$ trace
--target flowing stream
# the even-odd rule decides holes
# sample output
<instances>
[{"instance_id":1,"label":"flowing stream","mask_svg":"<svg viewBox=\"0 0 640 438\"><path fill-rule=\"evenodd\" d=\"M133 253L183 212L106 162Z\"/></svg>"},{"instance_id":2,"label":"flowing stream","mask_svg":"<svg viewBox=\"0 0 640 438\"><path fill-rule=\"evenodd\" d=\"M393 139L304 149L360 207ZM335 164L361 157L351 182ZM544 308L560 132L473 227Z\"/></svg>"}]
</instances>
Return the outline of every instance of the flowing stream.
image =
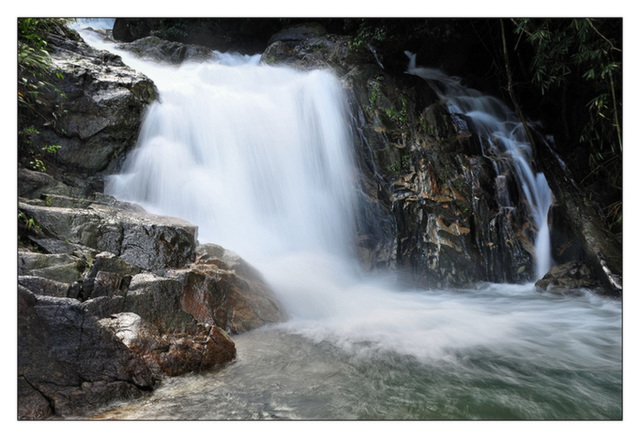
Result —
<instances>
[{"instance_id":1,"label":"flowing stream","mask_svg":"<svg viewBox=\"0 0 640 438\"><path fill-rule=\"evenodd\" d=\"M132 57L82 32L89 44L116 52L129 65L150 77L157 84L161 98L148 110L136 150L127 158L123 171L108 181L107 192L121 199L139 203L152 212L185 218L199 227L199 242L214 242L235 251L263 272L290 315L286 322L235 336L237 359L227 367L201 374L168 379L148 398L111 407L96 418L133 419L577 419L622 418L621 303L584 292L569 297L537 293L532 285L484 285L472 290L398 290L361 272L352 253L355 172L341 81L326 71L300 72L287 68L258 65L258 57L216 54L211 62L187 63L177 67L155 64Z\"/></svg>"}]
</instances>

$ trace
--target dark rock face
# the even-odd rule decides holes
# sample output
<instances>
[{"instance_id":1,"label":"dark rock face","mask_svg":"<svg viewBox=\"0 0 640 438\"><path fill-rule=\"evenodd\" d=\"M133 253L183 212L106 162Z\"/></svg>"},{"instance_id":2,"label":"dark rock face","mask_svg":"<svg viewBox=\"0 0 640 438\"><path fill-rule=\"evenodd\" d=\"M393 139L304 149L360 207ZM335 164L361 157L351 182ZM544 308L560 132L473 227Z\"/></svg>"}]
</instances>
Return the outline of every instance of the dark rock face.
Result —
<instances>
[{"instance_id":1,"label":"dark rock face","mask_svg":"<svg viewBox=\"0 0 640 438\"><path fill-rule=\"evenodd\" d=\"M508 163L498 157L482 156L479 140L472 132L463 116L449 113L429 87L420 79L385 69L374 48L357 47L352 38L323 33L321 26L305 25L282 30L274 35L262 56L262 62L269 64L284 64L303 69L323 68L333 70L342 80L350 101L356 158L360 171L360 211L356 247L364 267L373 271L396 269L408 283L430 287L466 286L479 281L504 282L529 282L533 275L535 229L528 219L528 208ZM601 281L619 286L620 273L612 266L620 264L617 251L609 249L608 238L585 225L590 223L559 204L568 202L561 200L551 212L553 255L558 262L585 260L603 273ZM554 193L564 189L555 175L548 175ZM499 199L511 199L511 208L500 207ZM547 167L562 169L558 164L547 160ZM577 201L572 203L577 211L585 209ZM503 169L501 177L497 175L495 168Z\"/></svg>"},{"instance_id":2,"label":"dark rock face","mask_svg":"<svg viewBox=\"0 0 640 438\"><path fill-rule=\"evenodd\" d=\"M153 388L155 381L150 371L138 357L130 351L113 335L97 323L80 305L76 300L35 295L23 287L18 287L18 374L20 381L21 393L28 394L27 398L19 400L19 417L23 419L41 418L48 413L67 415L85 411L117 398L136 396Z\"/></svg>"},{"instance_id":3,"label":"dark rock face","mask_svg":"<svg viewBox=\"0 0 640 438\"><path fill-rule=\"evenodd\" d=\"M602 285L587 264L573 261L552 267L546 275L535 283L537 290L562 294L569 293L575 293L575 291L582 289L586 289L601 293L604 293Z\"/></svg>"},{"instance_id":4,"label":"dark rock face","mask_svg":"<svg viewBox=\"0 0 640 438\"><path fill-rule=\"evenodd\" d=\"M154 36L148 36L134 41L127 44L120 44L119 48L128 50L142 58L153 60L157 62L164 62L172 64L180 64L186 61L204 61L212 58L213 53L211 49L201 46L186 44L164 40Z\"/></svg>"},{"instance_id":5,"label":"dark rock face","mask_svg":"<svg viewBox=\"0 0 640 438\"><path fill-rule=\"evenodd\" d=\"M283 19L273 18L257 18L131 18L116 18L113 29L113 36L117 41L130 42L149 36L156 36L171 41L199 45L223 52L234 51L246 54L254 54L261 53L265 48L270 37L282 27Z\"/></svg>"}]
</instances>

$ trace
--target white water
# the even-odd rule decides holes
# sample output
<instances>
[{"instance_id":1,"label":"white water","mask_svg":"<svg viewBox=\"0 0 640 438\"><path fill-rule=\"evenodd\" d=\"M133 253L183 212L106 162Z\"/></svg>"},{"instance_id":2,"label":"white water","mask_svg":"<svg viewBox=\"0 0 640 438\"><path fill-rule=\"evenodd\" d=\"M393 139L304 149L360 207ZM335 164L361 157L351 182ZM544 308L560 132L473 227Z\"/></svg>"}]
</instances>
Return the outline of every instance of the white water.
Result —
<instances>
[{"instance_id":1,"label":"white water","mask_svg":"<svg viewBox=\"0 0 640 438\"><path fill-rule=\"evenodd\" d=\"M149 401L129 408L134 412L113 414L117 418L332 418L616 418L620 412L620 303L587 295L579 297L554 297L536 293L531 285L491 285L470 291L398 291L361 273L351 253L353 214L353 164L340 82L328 72L302 72L258 65L254 57L222 57L220 61L171 67L143 62L123 55L124 60L153 79L160 90L160 100L149 109L136 150L127 160L123 172L109 180L108 192L121 199L137 202L154 212L183 217L199 226L199 241L218 243L240 254L261 270L284 304L291 318L285 323L236 337L238 360L218 374L172 380Z\"/></svg>"},{"instance_id":2,"label":"white water","mask_svg":"<svg viewBox=\"0 0 640 438\"><path fill-rule=\"evenodd\" d=\"M554 197L543 173L534 171L532 167L532 149L522 124L515 113L504 102L473 89L463 86L458 78L448 76L440 70L416 66L416 55L405 51L410 60L407 73L421 77L433 85L440 97L445 101L450 113L465 115L471 122L473 131L477 134L485 155L495 157L506 157L514 166L521 189L525 196L530 209L530 213L537 232L535 242L536 279L542 278L553 264L551 252L550 233L548 222L548 213ZM496 168L499 178L506 169ZM506 198L504 207L513 207Z\"/></svg>"}]
</instances>

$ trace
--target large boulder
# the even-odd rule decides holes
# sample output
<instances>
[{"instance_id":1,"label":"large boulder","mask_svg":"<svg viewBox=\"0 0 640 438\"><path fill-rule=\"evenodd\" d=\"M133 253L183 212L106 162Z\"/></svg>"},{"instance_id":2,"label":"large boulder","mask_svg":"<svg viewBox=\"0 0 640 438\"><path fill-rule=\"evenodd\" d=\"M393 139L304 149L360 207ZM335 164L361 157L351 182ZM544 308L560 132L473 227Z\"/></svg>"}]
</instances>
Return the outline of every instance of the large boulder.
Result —
<instances>
[{"instance_id":1,"label":"large boulder","mask_svg":"<svg viewBox=\"0 0 640 438\"><path fill-rule=\"evenodd\" d=\"M142 58L158 62L173 64L180 64L186 61L203 61L212 59L213 55L213 51L207 47L164 40L155 36L148 36L129 43L118 44L118 48L126 50L131 52Z\"/></svg>"},{"instance_id":2,"label":"large boulder","mask_svg":"<svg viewBox=\"0 0 640 438\"><path fill-rule=\"evenodd\" d=\"M25 224L18 253L18 284L21 300L19 327L24 338L20 344L19 406L21 418L41 418L52 415L67 416L81 415L112 400L142 395L152 386L141 384L137 386L117 380L112 374L100 375L102 368L110 366L117 370L122 356L139 364L129 367L131 379L154 382L165 377L206 370L232 361L236 355L235 344L227 333L238 333L282 320L284 315L273 293L257 271L236 254L216 245L197 245L196 227L182 220L149 214L139 207L99 193L84 196L88 187L71 187L55 178L24 170L20 178L19 218ZM73 357L65 351L76 347L82 330L87 330L87 338L100 352L94 354L100 361L88 363L87 352ZM47 377L50 372L62 373L65 367L78 369L78 375L70 382ZM49 370L42 359L49 350L61 350L63 357ZM41 337L40 345L33 339L42 327L58 336ZM71 390L67 386L80 386L81 390Z\"/></svg>"},{"instance_id":3,"label":"large boulder","mask_svg":"<svg viewBox=\"0 0 640 438\"><path fill-rule=\"evenodd\" d=\"M177 273L183 281L183 291L181 301L181 308L193 315L200 323L214 324L231 333L241 333L268 324L282 321L285 315L273 292L259 272L235 253L231 251L214 244L207 244L199 247L196 262L188 269Z\"/></svg>"},{"instance_id":4,"label":"large boulder","mask_svg":"<svg viewBox=\"0 0 640 438\"><path fill-rule=\"evenodd\" d=\"M545 276L534 284L538 290L544 292L550 292L558 294L573 294L581 290L590 290L602 294L606 294L606 291L588 264L577 261L573 261L557 265L552 267Z\"/></svg>"},{"instance_id":5,"label":"large boulder","mask_svg":"<svg viewBox=\"0 0 640 438\"><path fill-rule=\"evenodd\" d=\"M53 69L56 73L50 82L61 91L52 93L40 109L41 113L55 115L55 122L35 126L39 133L33 140L32 148L36 150L49 145L61 146L53 158L45 155L49 171L60 168L61 174L70 170L77 174L92 175L118 165L116 158L122 157L135 145L144 110L158 95L154 83L142 74L126 66L118 56L89 47L76 34L69 30L69 35L49 35L49 47Z\"/></svg>"},{"instance_id":6,"label":"large boulder","mask_svg":"<svg viewBox=\"0 0 640 438\"><path fill-rule=\"evenodd\" d=\"M226 364L235 358L235 348L234 344L225 331L215 326L201 326L197 332L183 333L167 333L163 334L154 326L148 323L140 316L131 312L121 312L99 320L99 323L113 331L123 343L145 361L149 368L159 375L174 376L196 371L207 370L217 365Z\"/></svg>"},{"instance_id":7,"label":"large boulder","mask_svg":"<svg viewBox=\"0 0 640 438\"><path fill-rule=\"evenodd\" d=\"M53 415L66 416L81 415L112 400L142 395L152 387L152 383L165 377L206 370L232 361L236 356L235 344L226 332L237 333L282 320L284 316L274 295L259 273L237 255L216 245L197 246L197 227L182 220L149 214L139 206L119 201L101 193L86 194L89 187L70 186L52 176L22 169L19 176L19 220L22 226L18 256L20 351L19 400L20 418L42 418ZM88 341L98 350L92 355L77 343ZM49 369L44 358L51 350L56 352L53 365ZM66 368L76 370L65 381ZM67 351L79 347L77 357ZM100 374L109 366L111 373Z\"/></svg>"},{"instance_id":8,"label":"large boulder","mask_svg":"<svg viewBox=\"0 0 640 438\"><path fill-rule=\"evenodd\" d=\"M180 267L194 260L196 243L196 227L183 220L152 215L140 210L95 203L91 203L85 207L80 200L78 208L68 207L58 207L51 205L37 205L21 202L19 208L22 213L35 221L43 234L56 239L115 254L130 263L143 269L158 270Z\"/></svg>"},{"instance_id":9,"label":"large boulder","mask_svg":"<svg viewBox=\"0 0 640 438\"><path fill-rule=\"evenodd\" d=\"M149 368L111 332L103 327L83 309L77 300L37 295L19 285L18 290L18 377L19 387L18 414L20 419L39 419L52 414L63 415L77 415L117 399L139 396L155 387L155 380Z\"/></svg>"}]
</instances>

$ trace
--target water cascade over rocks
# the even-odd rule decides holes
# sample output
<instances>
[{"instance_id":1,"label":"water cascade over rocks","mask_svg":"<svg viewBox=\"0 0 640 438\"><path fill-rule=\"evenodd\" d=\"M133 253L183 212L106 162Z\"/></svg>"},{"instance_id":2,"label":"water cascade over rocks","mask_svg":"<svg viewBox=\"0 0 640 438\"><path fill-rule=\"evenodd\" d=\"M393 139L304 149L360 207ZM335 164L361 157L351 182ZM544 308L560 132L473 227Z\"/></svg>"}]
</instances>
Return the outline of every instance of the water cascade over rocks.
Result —
<instances>
[{"instance_id":1,"label":"water cascade over rocks","mask_svg":"<svg viewBox=\"0 0 640 438\"><path fill-rule=\"evenodd\" d=\"M497 199L502 209L511 209L515 207L507 190L499 190L507 172L513 172L529 207L530 215L536 231L535 246L535 278L540 280L553 264L551 249L548 215L553 199L553 195L543 173L535 171L532 166L533 160L533 152L522 123L514 112L498 99L462 85L459 79L445 74L437 69L416 66L416 54L405 52L410 60L407 72L425 79L445 102L450 113L463 116L470 128L479 139L483 154L491 159L496 172Z\"/></svg>"},{"instance_id":2,"label":"water cascade over rocks","mask_svg":"<svg viewBox=\"0 0 640 438\"><path fill-rule=\"evenodd\" d=\"M136 150L127 158L122 171L108 180L106 191L120 199L138 203L154 213L181 217L199 226L199 241L216 243L233 250L259 269L287 309L289 321L234 337L238 350L238 361L216 374L182 378L166 384L153 399L107 414L105 418L243 419L276 418L328 419L489 418L616 418L620 416L620 304L587 294L570 298L536 293L532 285L493 285L475 290L397 290L381 281L369 279L360 269L353 252L356 174L342 85L331 72L258 65L257 58L213 53L211 61L168 66L122 57L157 83L160 98L147 113ZM545 215L551 197L541 202L537 184L522 183L531 205ZM499 148L524 146L505 133L493 153L511 153ZM538 257L539 273L551 263L546 249ZM584 400L598 400L583 406Z\"/></svg>"}]
</instances>

